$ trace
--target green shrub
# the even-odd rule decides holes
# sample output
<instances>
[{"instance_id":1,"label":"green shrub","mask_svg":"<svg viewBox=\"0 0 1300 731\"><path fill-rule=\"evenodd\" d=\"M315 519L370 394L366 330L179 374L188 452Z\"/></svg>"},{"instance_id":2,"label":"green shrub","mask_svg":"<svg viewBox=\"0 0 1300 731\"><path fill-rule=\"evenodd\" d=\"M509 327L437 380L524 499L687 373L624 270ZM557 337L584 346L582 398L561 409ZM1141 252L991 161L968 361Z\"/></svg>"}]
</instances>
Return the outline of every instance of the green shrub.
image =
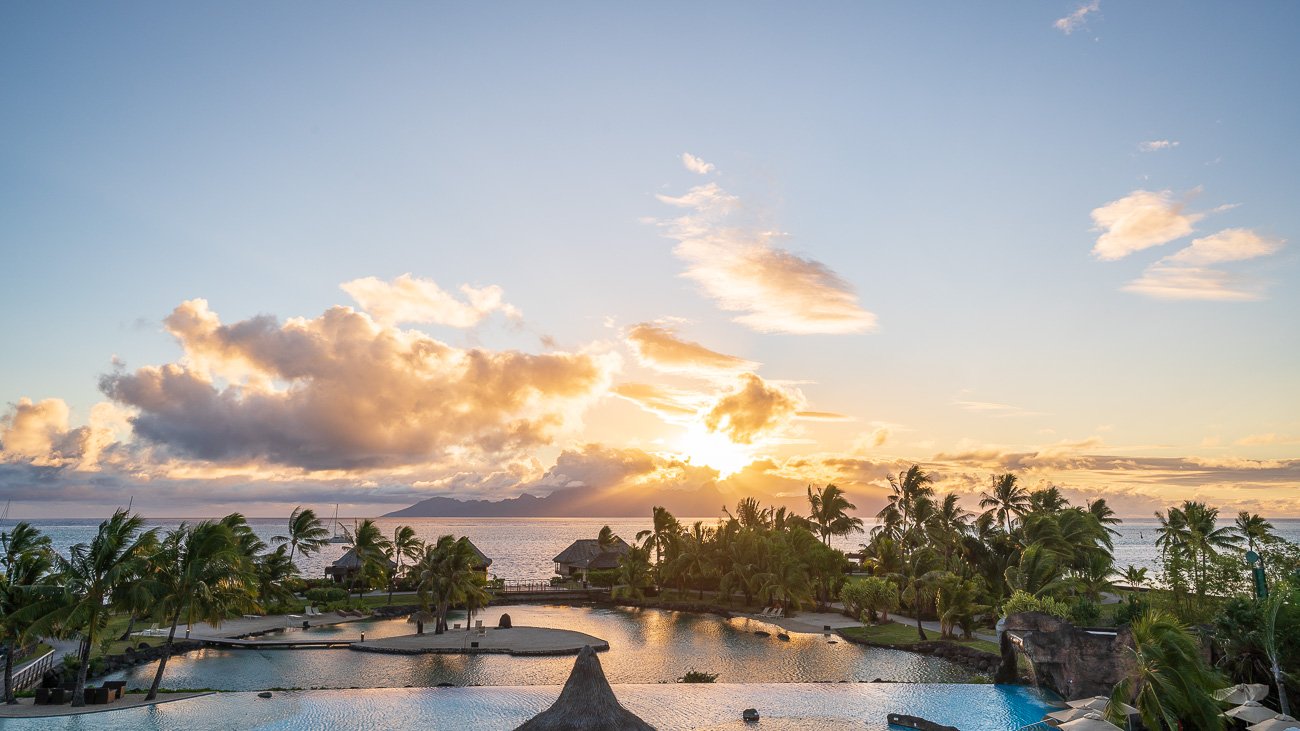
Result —
<instances>
[{"instance_id":1,"label":"green shrub","mask_svg":"<svg viewBox=\"0 0 1300 731\"><path fill-rule=\"evenodd\" d=\"M869 577L865 579L846 582L839 592L839 596L851 616L863 617L864 613L870 622L876 622L878 613L883 613L887 617L888 612L897 608L899 603L899 592L896 585L881 577Z\"/></svg>"},{"instance_id":2,"label":"green shrub","mask_svg":"<svg viewBox=\"0 0 1300 731\"><path fill-rule=\"evenodd\" d=\"M681 683L714 683L719 674L693 670L691 670L677 680Z\"/></svg>"},{"instance_id":3,"label":"green shrub","mask_svg":"<svg viewBox=\"0 0 1300 731\"><path fill-rule=\"evenodd\" d=\"M597 570L588 572L588 585L601 588L612 588L617 582L618 574L617 570L612 569L610 570Z\"/></svg>"},{"instance_id":4,"label":"green shrub","mask_svg":"<svg viewBox=\"0 0 1300 731\"><path fill-rule=\"evenodd\" d=\"M1082 626L1092 626L1096 624L1101 615L1101 607L1095 602L1085 597L1081 597L1071 608L1070 613L1071 620L1074 624Z\"/></svg>"},{"instance_id":5,"label":"green shrub","mask_svg":"<svg viewBox=\"0 0 1300 731\"><path fill-rule=\"evenodd\" d=\"M1048 597L1036 597L1022 590L1016 590L1003 606L1002 615L1004 617L1023 612L1039 612L1051 615L1067 621L1071 620L1072 615L1071 608L1067 603Z\"/></svg>"},{"instance_id":6,"label":"green shrub","mask_svg":"<svg viewBox=\"0 0 1300 731\"><path fill-rule=\"evenodd\" d=\"M321 587L309 589L305 593L305 597L309 600L315 603L326 603L344 600L348 597L347 591L338 587Z\"/></svg>"},{"instance_id":7,"label":"green shrub","mask_svg":"<svg viewBox=\"0 0 1300 731\"><path fill-rule=\"evenodd\" d=\"M1115 610L1114 617L1116 625L1128 625L1143 616L1149 608L1149 603L1145 598L1140 596L1136 592L1128 595L1126 601L1118 605Z\"/></svg>"}]
</instances>

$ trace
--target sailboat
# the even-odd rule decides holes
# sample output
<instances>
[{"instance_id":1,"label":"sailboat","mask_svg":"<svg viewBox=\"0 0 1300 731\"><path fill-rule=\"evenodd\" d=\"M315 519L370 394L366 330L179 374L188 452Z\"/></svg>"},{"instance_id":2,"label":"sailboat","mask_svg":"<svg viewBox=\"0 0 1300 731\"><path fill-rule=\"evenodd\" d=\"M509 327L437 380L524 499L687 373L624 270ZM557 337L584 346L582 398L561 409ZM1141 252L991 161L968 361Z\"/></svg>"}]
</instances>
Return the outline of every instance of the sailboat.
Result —
<instances>
[{"instance_id":1,"label":"sailboat","mask_svg":"<svg viewBox=\"0 0 1300 731\"><path fill-rule=\"evenodd\" d=\"M338 504L336 503L334 514L332 519L333 533L328 542L332 544L341 544L349 542L346 535L340 532L339 529L341 525L338 521Z\"/></svg>"}]
</instances>

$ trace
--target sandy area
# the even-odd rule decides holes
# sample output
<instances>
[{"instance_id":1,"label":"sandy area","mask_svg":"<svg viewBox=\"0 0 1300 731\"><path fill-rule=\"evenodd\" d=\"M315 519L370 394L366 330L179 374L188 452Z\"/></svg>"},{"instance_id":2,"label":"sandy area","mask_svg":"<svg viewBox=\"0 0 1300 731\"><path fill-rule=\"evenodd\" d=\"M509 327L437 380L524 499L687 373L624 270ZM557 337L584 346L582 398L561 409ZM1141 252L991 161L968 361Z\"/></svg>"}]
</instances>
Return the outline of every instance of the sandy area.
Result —
<instances>
[{"instance_id":1,"label":"sandy area","mask_svg":"<svg viewBox=\"0 0 1300 731\"><path fill-rule=\"evenodd\" d=\"M488 628L485 635L480 636L476 630L451 630L439 636L430 632L379 639L350 645L351 650L403 654L444 653L452 654L503 653L518 655L547 655L576 654L587 644L598 650L609 649L607 641L590 635L570 630L522 626L516 626L509 629ZM470 646L475 642L479 643L477 648Z\"/></svg>"},{"instance_id":2,"label":"sandy area","mask_svg":"<svg viewBox=\"0 0 1300 731\"><path fill-rule=\"evenodd\" d=\"M98 705L90 705L74 708L68 703L57 705L34 705L34 698L20 698L18 705L8 705L0 704L0 718L31 718L74 715L103 712L193 698L210 694L205 692L194 692L190 693L160 693L155 701L145 701L146 693L127 694L121 699L108 704Z\"/></svg>"},{"instance_id":3,"label":"sandy area","mask_svg":"<svg viewBox=\"0 0 1300 731\"><path fill-rule=\"evenodd\" d=\"M304 621L309 622L311 626L322 626L354 621L369 618L339 615L333 612L314 617L287 615L274 615L262 617L229 619L218 627L203 623L194 625L190 630L190 637L195 639L205 637L233 638L290 627L301 628ZM161 634L135 634L136 639L146 641L166 639L166 628L162 628ZM185 625L177 626L176 640L186 639Z\"/></svg>"}]
</instances>

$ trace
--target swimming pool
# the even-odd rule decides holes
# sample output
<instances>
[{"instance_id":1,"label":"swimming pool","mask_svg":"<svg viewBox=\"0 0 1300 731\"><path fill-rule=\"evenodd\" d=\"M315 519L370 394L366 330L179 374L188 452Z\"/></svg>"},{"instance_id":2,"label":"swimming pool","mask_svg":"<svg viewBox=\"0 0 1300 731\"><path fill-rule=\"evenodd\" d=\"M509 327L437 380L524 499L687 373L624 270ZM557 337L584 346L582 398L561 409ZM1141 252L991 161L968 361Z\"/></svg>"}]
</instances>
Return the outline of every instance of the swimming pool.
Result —
<instances>
[{"instance_id":1,"label":"swimming pool","mask_svg":"<svg viewBox=\"0 0 1300 731\"><path fill-rule=\"evenodd\" d=\"M898 651L865 647L815 634L792 634L789 642L777 640L778 627L755 620L665 611L618 608L521 605L495 607L477 616L493 627L502 612L510 612L514 624L572 629L607 640L611 649L599 655L609 682L629 684L672 682L691 669L716 673L720 683L821 682L887 680L906 682L969 682L975 677L971 671L945 660ZM169 688L207 688L241 691L275 688L382 688L429 687L444 683L459 685L561 685L572 667L573 657L516 657L496 655L386 655L338 649L208 649L171 658L162 684ZM313 634L355 637L364 630L368 639L414 633L414 627L403 619L352 623L309 630ZM128 682L128 687L149 687L157 664L147 664L107 677ZM753 634L756 629L770 632L773 636L763 637Z\"/></svg>"},{"instance_id":2,"label":"swimming pool","mask_svg":"<svg viewBox=\"0 0 1300 731\"><path fill-rule=\"evenodd\" d=\"M958 726L964 731L1009 731L1041 719L1050 706L1036 691L1022 686L943 684L835 683L779 683L775 684L615 685L614 690L623 705L661 731L756 729L762 730L839 731L846 729L885 731L888 712L903 712ZM215 731L219 729L254 729L270 731L369 729L419 729L423 731L452 731L512 729L555 701L560 689L556 686L528 687L384 689L345 691L301 691L275 694L272 699L261 699L251 693L223 693L142 708L72 717L0 720L0 729L7 731L94 731L118 729L137 731ZM741 711L749 706L758 709L763 719L757 726L739 722Z\"/></svg>"}]
</instances>

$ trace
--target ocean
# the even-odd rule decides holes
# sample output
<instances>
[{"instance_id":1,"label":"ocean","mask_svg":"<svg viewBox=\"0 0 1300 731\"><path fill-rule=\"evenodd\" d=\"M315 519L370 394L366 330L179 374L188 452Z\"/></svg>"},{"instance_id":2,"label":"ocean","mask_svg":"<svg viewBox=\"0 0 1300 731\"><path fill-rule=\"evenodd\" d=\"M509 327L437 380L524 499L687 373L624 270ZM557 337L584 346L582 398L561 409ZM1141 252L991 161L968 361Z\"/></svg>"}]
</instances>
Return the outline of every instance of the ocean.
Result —
<instances>
[{"instance_id":1,"label":"ocean","mask_svg":"<svg viewBox=\"0 0 1300 731\"><path fill-rule=\"evenodd\" d=\"M503 580L545 580L553 575L553 558L576 539L595 538L602 526L608 525L619 535L631 543L638 531L649 529L652 523L648 515L645 519L633 518L434 518L376 519L377 524L390 537L399 525L411 525L421 539L432 541L444 534L468 536L493 562L489 572ZM1129 565L1148 568L1153 576L1158 571L1155 545L1158 523L1153 519L1133 519L1116 527L1121 533L1114 541L1116 566L1121 569ZM30 519L29 522L51 537L55 549L63 552L76 543L87 542L94 536L101 519ZM317 555L294 558L305 577L323 576L324 568L343 554L344 546L332 543ZM272 536L284 533L288 521L283 518L253 518L248 521L258 536L269 543ZM1271 521L1279 536L1300 544L1300 519L1278 519ZM857 551L866 538L864 533L832 540L832 545L848 552ZM167 530L181 524L181 518L149 521L150 526ZM11 518L0 522L0 531L18 521ZM354 518L339 518L344 525L352 526ZM681 518L687 526L696 519ZM706 518L706 524L713 524L716 518Z\"/></svg>"}]
</instances>

